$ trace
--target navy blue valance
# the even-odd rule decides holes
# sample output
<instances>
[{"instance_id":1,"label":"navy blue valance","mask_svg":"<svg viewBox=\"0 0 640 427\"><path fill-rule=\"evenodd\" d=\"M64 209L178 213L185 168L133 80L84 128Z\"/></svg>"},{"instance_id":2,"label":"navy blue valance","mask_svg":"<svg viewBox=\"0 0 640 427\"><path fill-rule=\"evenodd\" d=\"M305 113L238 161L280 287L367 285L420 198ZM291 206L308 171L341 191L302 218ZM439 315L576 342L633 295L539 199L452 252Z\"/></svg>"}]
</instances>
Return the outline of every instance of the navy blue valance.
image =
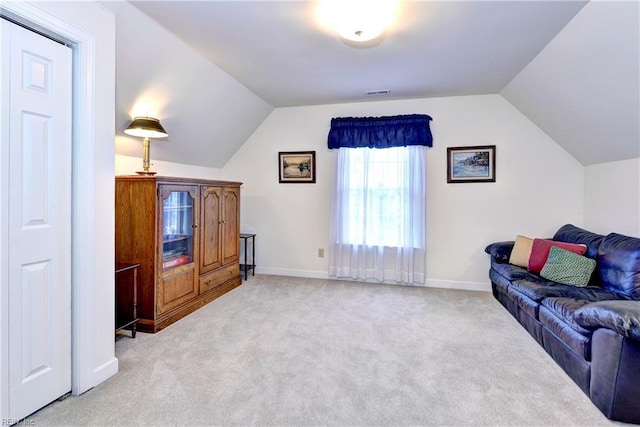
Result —
<instances>
[{"instance_id":1,"label":"navy blue valance","mask_svg":"<svg viewBox=\"0 0 640 427\"><path fill-rule=\"evenodd\" d=\"M363 147L376 148L385 148L416 145L432 146L432 136L429 125L431 117L427 115L412 114L414 115L406 115L379 117L365 117L359 118L355 117L335 118L331 119L331 127L328 137L328 148L332 149L344 147L351 148Z\"/></svg>"}]
</instances>

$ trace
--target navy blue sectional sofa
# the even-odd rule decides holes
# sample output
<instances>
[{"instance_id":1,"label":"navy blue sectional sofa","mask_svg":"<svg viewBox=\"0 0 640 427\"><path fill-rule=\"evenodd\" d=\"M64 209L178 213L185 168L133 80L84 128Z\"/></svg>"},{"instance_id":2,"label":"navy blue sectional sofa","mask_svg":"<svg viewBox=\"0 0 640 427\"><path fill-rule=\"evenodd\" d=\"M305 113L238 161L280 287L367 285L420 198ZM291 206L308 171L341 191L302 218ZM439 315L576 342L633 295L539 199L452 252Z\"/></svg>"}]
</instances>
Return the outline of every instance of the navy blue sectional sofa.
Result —
<instances>
[{"instance_id":1,"label":"navy blue sectional sofa","mask_svg":"<svg viewBox=\"0 0 640 427\"><path fill-rule=\"evenodd\" d=\"M514 241L489 244L485 250L491 257L490 277L494 296L502 304L590 398L606 417L615 420L640 424L640 239L617 234L599 235L568 224L560 228L552 239L558 241L587 245L585 256L596 260L596 268L587 287L580 287L552 282L523 268L508 263Z\"/></svg>"}]
</instances>

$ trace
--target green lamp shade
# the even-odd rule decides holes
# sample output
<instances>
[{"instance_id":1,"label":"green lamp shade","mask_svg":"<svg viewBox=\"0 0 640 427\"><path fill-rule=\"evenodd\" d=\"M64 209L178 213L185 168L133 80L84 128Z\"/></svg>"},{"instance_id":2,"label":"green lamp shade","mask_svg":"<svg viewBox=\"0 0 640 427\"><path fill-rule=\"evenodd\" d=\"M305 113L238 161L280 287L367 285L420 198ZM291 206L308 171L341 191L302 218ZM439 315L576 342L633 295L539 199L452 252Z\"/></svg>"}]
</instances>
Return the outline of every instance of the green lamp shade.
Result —
<instances>
[{"instance_id":1,"label":"green lamp shade","mask_svg":"<svg viewBox=\"0 0 640 427\"><path fill-rule=\"evenodd\" d=\"M148 117L135 117L131 124L124 130L124 133L133 136L149 138L156 138L167 137L168 134L157 119Z\"/></svg>"}]
</instances>

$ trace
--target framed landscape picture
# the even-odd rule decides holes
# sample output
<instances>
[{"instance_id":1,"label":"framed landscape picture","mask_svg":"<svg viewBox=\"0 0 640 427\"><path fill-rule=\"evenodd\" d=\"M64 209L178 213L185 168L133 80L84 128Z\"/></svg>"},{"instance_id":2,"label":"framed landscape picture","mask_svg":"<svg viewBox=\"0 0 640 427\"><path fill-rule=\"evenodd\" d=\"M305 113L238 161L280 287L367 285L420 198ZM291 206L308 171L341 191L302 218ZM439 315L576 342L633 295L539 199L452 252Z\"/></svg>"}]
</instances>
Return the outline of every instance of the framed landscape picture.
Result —
<instances>
[{"instance_id":1,"label":"framed landscape picture","mask_svg":"<svg viewBox=\"0 0 640 427\"><path fill-rule=\"evenodd\" d=\"M480 182L495 182L495 171L496 145L491 145L487 146L447 147L447 183L453 183Z\"/></svg>"},{"instance_id":2,"label":"framed landscape picture","mask_svg":"<svg viewBox=\"0 0 640 427\"><path fill-rule=\"evenodd\" d=\"M279 183L316 183L315 151L295 151L293 152L278 152L279 176Z\"/></svg>"}]
</instances>

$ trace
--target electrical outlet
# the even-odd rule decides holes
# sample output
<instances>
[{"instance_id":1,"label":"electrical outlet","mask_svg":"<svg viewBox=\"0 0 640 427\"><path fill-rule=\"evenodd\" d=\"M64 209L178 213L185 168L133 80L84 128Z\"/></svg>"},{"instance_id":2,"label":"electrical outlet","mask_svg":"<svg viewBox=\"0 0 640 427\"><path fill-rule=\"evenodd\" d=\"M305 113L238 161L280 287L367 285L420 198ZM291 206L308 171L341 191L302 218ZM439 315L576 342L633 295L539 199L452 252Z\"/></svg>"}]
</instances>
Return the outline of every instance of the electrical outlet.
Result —
<instances>
[{"instance_id":1,"label":"electrical outlet","mask_svg":"<svg viewBox=\"0 0 640 427\"><path fill-rule=\"evenodd\" d=\"M318 248L318 257L320 258L324 258L324 248Z\"/></svg>"}]
</instances>

